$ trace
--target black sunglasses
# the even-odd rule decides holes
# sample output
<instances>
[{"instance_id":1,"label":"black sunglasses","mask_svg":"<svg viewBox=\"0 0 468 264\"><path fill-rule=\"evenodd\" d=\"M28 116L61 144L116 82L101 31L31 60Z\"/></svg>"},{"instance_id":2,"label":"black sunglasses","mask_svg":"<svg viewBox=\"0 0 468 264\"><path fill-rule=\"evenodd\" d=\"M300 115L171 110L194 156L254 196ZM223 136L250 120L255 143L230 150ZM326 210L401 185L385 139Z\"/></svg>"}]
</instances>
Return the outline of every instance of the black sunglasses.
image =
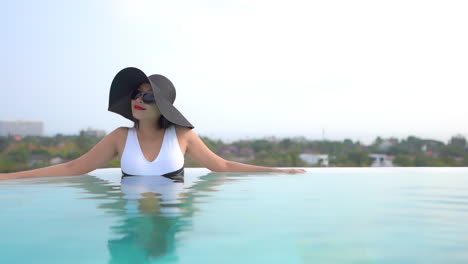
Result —
<instances>
[{"instance_id":1,"label":"black sunglasses","mask_svg":"<svg viewBox=\"0 0 468 264\"><path fill-rule=\"evenodd\" d=\"M138 90L133 90L130 95L130 97L133 101L141 96L143 96L143 102L146 104L154 104L155 102L155 98L153 94L151 93L145 93Z\"/></svg>"}]
</instances>

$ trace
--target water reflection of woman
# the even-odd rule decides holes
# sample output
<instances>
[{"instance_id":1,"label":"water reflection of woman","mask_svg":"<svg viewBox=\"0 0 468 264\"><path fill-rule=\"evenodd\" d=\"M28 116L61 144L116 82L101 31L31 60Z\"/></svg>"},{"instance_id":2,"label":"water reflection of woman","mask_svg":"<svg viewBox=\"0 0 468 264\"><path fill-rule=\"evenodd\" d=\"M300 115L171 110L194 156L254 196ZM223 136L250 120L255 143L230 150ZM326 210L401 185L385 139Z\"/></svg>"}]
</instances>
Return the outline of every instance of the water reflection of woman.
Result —
<instances>
[{"instance_id":1,"label":"water reflection of woman","mask_svg":"<svg viewBox=\"0 0 468 264\"><path fill-rule=\"evenodd\" d=\"M113 231L123 236L121 238L109 240L108 246L111 257L110 263L122 263L122 261L127 259L133 263L143 262L153 257L161 257L167 255L174 250L174 244L175 234L178 230L178 224L181 211L179 205L182 201L183 183L179 182L171 182L170 179L154 177L133 177L122 179L121 190L126 203L123 209L124 215L119 224ZM171 207L166 206L169 210L164 209L166 203L171 204Z\"/></svg>"},{"instance_id":2,"label":"water reflection of woman","mask_svg":"<svg viewBox=\"0 0 468 264\"><path fill-rule=\"evenodd\" d=\"M121 187L126 203L124 208L125 216L120 223L114 230L123 237L110 240L108 246L111 257L110 263L145 263L153 259L176 259L176 237L177 233L189 227L191 217L194 211L194 193L202 191L213 191L212 187L221 184L225 181L225 175L220 173L209 173L200 177L192 177L190 181L178 182L171 182L172 180L163 178L143 177L123 178Z\"/></svg>"}]
</instances>

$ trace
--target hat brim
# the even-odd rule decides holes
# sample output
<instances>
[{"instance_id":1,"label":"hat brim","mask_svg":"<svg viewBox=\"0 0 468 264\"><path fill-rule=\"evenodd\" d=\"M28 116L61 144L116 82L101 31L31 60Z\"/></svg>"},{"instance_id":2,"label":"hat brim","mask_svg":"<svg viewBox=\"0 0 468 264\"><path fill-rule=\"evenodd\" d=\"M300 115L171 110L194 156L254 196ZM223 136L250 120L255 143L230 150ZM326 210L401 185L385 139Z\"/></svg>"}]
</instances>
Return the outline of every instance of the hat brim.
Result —
<instances>
[{"instance_id":1,"label":"hat brim","mask_svg":"<svg viewBox=\"0 0 468 264\"><path fill-rule=\"evenodd\" d=\"M154 82L150 80L144 72L137 68L133 67L127 67L117 73L112 82L109 95L108 111L116 113L134 122L134 120L131 108L131 101L129 96L132 90L136 89L140 84L145 82L151 85L155 98L156 104L163 116L172 123L191 128L195 128L175 107L162 96L157 96L160 94L160 90Z\"/></svg>"}]
</instances>

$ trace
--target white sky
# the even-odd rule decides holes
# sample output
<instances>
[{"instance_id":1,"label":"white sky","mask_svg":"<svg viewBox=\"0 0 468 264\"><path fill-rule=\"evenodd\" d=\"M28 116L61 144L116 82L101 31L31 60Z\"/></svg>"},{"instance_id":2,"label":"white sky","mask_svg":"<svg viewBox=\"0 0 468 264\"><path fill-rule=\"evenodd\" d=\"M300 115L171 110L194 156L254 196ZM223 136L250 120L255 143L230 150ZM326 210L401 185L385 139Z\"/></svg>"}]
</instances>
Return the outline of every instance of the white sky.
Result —
<instances>
[{"instance_id":1,"label":"white sky","mask_svg":"<svg viewBox=\"0 0 468 264\"><path fill-rule=\"evenodd\" d=\"M324 128L327 140L349 138L370 143L376 136L401 138L410 135L445 140L458 133L468 136L467 118L468 78L468 1L246 1L182 1L118 0L69 2L68 1L7 1L1 16L1 91L0 120L44 120L47 135L58 133L77 134L80 129L91 127L111 131L119 126L130 126L131 122L107 110L110 82L120 69L130 66L138 67L148 74L159 73L171 79L178 90L175 105L195 127L198 134L223 139L252 138L275 135L279 137L302 136L311 139L320 139Z\"/></svg>"}]
</instances>

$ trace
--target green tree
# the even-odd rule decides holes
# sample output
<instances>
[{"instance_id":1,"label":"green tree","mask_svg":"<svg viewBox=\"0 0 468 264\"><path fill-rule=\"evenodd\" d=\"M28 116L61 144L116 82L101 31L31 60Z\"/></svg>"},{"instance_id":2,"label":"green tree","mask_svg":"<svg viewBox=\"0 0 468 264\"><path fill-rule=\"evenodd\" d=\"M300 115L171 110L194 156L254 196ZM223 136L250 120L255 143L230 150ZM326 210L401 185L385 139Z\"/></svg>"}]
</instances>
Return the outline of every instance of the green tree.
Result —
<instances>
[{"instance_id":1,"label":"green tree","mask_svg":"<svg viewBox=\"0 0 468 264\"><path fill-rule=\"evenodd\" d=\"M357 150L358 151L353 151L349 153L348 152L347 159L350 161L355 165L358 166L369 166L371 163L371 159L367 156L371 153L365 151L361 151Z\"/></svg>"},{"instance_id":2,"label":"green tree","mask_svg":"<svg viewBox=\"0 0 468 264\"><path fill-rule=\"evenodd\" d=\"M7 137L2 137L4 136L0 137L0 153L2 152L8 147L9 143L9 138Z\"/></svg>"},{"instance_id":3,"label":"green tree","mask_svg":"<svg viewBox=\"0 0 468 264\"><path fill-rule=\"evenodd\" d=\"M459 134L454 136L449 140L449 145L454 146L461 149L465 149L467 146L467 141L465 137L463 135Z\"/></svg>"},{"instance_id":4,"label":"green tree","mask_svg":"<svg viewBox=\"0 0 468 264\"><path fill-rule=\"evenodd\" d=\"M28 162L31 156L30 152L28 150L26 145L21 145L21 146L14 150L7 153L7 159L11 161L16 163L23 164Z\"/></svg>"},{"instance_id":5,"label":"green tree","mask_svg":"<svg viewBox=\"0 0 468 264\"><path fill-rule=\"evenodd\" d=\"M405 155L397 155L394 160L394 164L400 166L405 167L409 167L414 166L413 160L407 156Z\"/></svg>"}]
</instances>

